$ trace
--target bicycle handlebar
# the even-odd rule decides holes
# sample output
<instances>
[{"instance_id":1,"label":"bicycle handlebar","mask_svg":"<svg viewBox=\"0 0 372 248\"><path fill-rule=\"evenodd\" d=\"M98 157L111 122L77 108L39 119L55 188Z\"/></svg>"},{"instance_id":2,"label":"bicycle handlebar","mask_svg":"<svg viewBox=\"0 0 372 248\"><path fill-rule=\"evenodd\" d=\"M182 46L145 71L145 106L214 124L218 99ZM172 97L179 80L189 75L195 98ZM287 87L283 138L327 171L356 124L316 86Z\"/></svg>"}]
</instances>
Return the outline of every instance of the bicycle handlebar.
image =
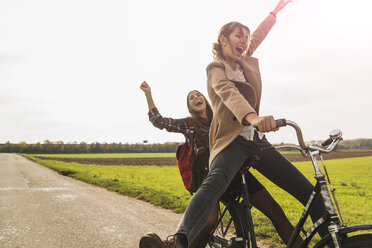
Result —
<instances>
[{"instance_id":1,"label":"bicycle handlebar","mask_svg":"<svg viewBox=\"0 0 372 248\"><path fill-rule=\"evenodd\" d=\"M276 125L277 128L283 127L287 125L286 120L287 119L277 119L276 121L275 119Z\"/></svg>"},{"instance_id":2,"label":"bicycle handlebar","mask_svg":"<svg viewBox=\"0 0 372 248\"><path fill-rule=\"evenodd\" d=\"M330 137L325 141L320 144L323 146L328 146L327 148L323 148L318 146L309 146L305 144L303 137L302 132L299 126L294 122L289 120L283 119L277 119L279 120L275 120L276 124L277 129L278 128L286 126L290 126L294 128L296 132L299 145L300 146L287 145L281 146L277 146L277 148L293 148L298 149L301 151L315 151L317 150L326 153L328 153L332 151L342 139L342 134L341 130L337 129L330 132Z\"/></svg>"},{"instance_id":3,"label":"bicycle handlebar","mask_svg":"<svg viewBox=\"0 0 372 248\"><path fill-rule=\"evenodd\" d=\"M333 140L331 137L321 143L322 146L327 146L331 144Z\"/></svg>"}]
</instances>

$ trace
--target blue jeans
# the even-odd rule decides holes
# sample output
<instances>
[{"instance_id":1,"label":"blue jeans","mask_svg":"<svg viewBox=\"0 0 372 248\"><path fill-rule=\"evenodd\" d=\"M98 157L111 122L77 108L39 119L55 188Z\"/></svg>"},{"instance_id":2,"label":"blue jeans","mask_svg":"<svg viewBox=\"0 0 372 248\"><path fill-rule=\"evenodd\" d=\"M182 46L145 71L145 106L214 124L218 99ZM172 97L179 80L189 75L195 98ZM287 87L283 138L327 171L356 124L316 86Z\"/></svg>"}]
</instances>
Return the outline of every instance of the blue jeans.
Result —
<instances>
[{"instance_id":1,"label":"blue jeans","mask_svg":"<svg viewBox=\"0 0 372 248\"><path fill-rule=\"evenodd\" d=\"M254 141L248 141L239 135L233 142L217 155L210 166L210 170L206 178L190 202L183 216L176 233L185 235L190 245L207 220L213 208L223 194L226 190L232 180L239 171L245 162L253 155L257 155L261 159L255 167L260 173L281 188L293 196L304 205L305 205L314 187L303 175L302 173L277 151L270 144L265 137L261 140L255 136ZM318 198L312 210L311 215L312 220L320 218L325 211L324 203Z\"/></svg>"}]
</instances>

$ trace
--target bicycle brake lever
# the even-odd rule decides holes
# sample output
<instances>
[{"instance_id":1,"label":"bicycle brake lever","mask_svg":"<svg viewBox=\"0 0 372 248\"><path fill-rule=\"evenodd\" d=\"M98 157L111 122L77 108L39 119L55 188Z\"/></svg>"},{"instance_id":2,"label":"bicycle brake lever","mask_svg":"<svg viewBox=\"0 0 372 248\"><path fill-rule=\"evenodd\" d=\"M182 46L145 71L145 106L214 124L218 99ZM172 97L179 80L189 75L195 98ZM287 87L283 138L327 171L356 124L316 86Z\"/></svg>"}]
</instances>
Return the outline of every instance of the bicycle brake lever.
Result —
<instances>
[{"instance_id":1,"label":"bicycle brake lever","mask_svg":"<svg viewBox=\"0 0 372 248\"><path fill-rule=\"evenodd\" d=\"M326 146L330 145L333 141L334 140L340 138L342 135L342 131L340 129L336 129L331 131L330 130L329 138L321 143L322 146Z\"/></svg>"}]
</instances>

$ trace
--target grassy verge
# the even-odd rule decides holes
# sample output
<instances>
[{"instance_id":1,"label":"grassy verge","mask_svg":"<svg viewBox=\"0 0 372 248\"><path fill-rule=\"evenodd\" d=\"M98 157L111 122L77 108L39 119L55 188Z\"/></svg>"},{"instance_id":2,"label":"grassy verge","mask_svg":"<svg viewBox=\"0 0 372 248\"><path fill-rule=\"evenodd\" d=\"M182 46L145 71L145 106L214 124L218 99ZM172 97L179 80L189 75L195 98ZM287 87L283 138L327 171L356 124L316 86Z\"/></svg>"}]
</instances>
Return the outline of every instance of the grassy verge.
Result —
<instances>
[{"instance_id":1,"label":"grassy verge","mask_svg":"<svg viewBox=\"0 0 372 248\"><path fill-rule=\"evenodd\" d=\"M176 157L176 153L108 153L92 154L89 153L85 154L37 154L31 156L36 157L40 156L43 157L47 157L54 158L52 157L65 158L155 158L172 157Z\"/></svg>"},{"instance_id":2,"label":"grassy verge","mask_svg":"<svg viewBox=\"0 0 372 248\"><path fill-rule=\"evenodd\" d=\"M171 209L179 213L184 211L191 197L184 187L180 178L177 166L106 166L69 163L51 160L41 160L36 157L25 155L27 157L62 174L123 194L140 199L165 208ZM339 159L326 161L328 172L331 176L332 185L337 189L337 196L346 221L348 225L368 223L372 223L372 157L360 157L362 158ZM296 200L287 193L280 189L254 170L251 171L261 181L282 207L291 222L295 224L299 218L303 208ZM282 247L281 241L272 225L265 215L253 209L254 222L256 223L256 232L259 238L269 239L269 243L276 247ZM313 183L315 183L312 166L310 162L298 162L294 165Z\"/></svg>"}]
</instances>

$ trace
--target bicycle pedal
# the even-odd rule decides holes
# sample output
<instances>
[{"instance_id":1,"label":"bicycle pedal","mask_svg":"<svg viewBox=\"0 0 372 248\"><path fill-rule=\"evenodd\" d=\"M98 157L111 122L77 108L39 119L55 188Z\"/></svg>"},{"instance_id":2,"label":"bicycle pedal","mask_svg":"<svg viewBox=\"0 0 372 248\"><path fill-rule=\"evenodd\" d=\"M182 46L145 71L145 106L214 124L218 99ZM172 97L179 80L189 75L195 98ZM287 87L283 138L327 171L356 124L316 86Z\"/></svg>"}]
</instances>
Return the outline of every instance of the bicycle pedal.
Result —
<instances>
[{"instance_id":1,"label":"bicycle pedal","mask_svg":"<svg viewBox=\"0 0 372 248\"><path fill-rule=\"evenodd\" d=\"M245 242L243 238L241 237L234 237L236 238L231 238L228 242L228 247L234 248L238 248L239 246L239 248L244 247Z\"/></svg>"}]
</instances>

